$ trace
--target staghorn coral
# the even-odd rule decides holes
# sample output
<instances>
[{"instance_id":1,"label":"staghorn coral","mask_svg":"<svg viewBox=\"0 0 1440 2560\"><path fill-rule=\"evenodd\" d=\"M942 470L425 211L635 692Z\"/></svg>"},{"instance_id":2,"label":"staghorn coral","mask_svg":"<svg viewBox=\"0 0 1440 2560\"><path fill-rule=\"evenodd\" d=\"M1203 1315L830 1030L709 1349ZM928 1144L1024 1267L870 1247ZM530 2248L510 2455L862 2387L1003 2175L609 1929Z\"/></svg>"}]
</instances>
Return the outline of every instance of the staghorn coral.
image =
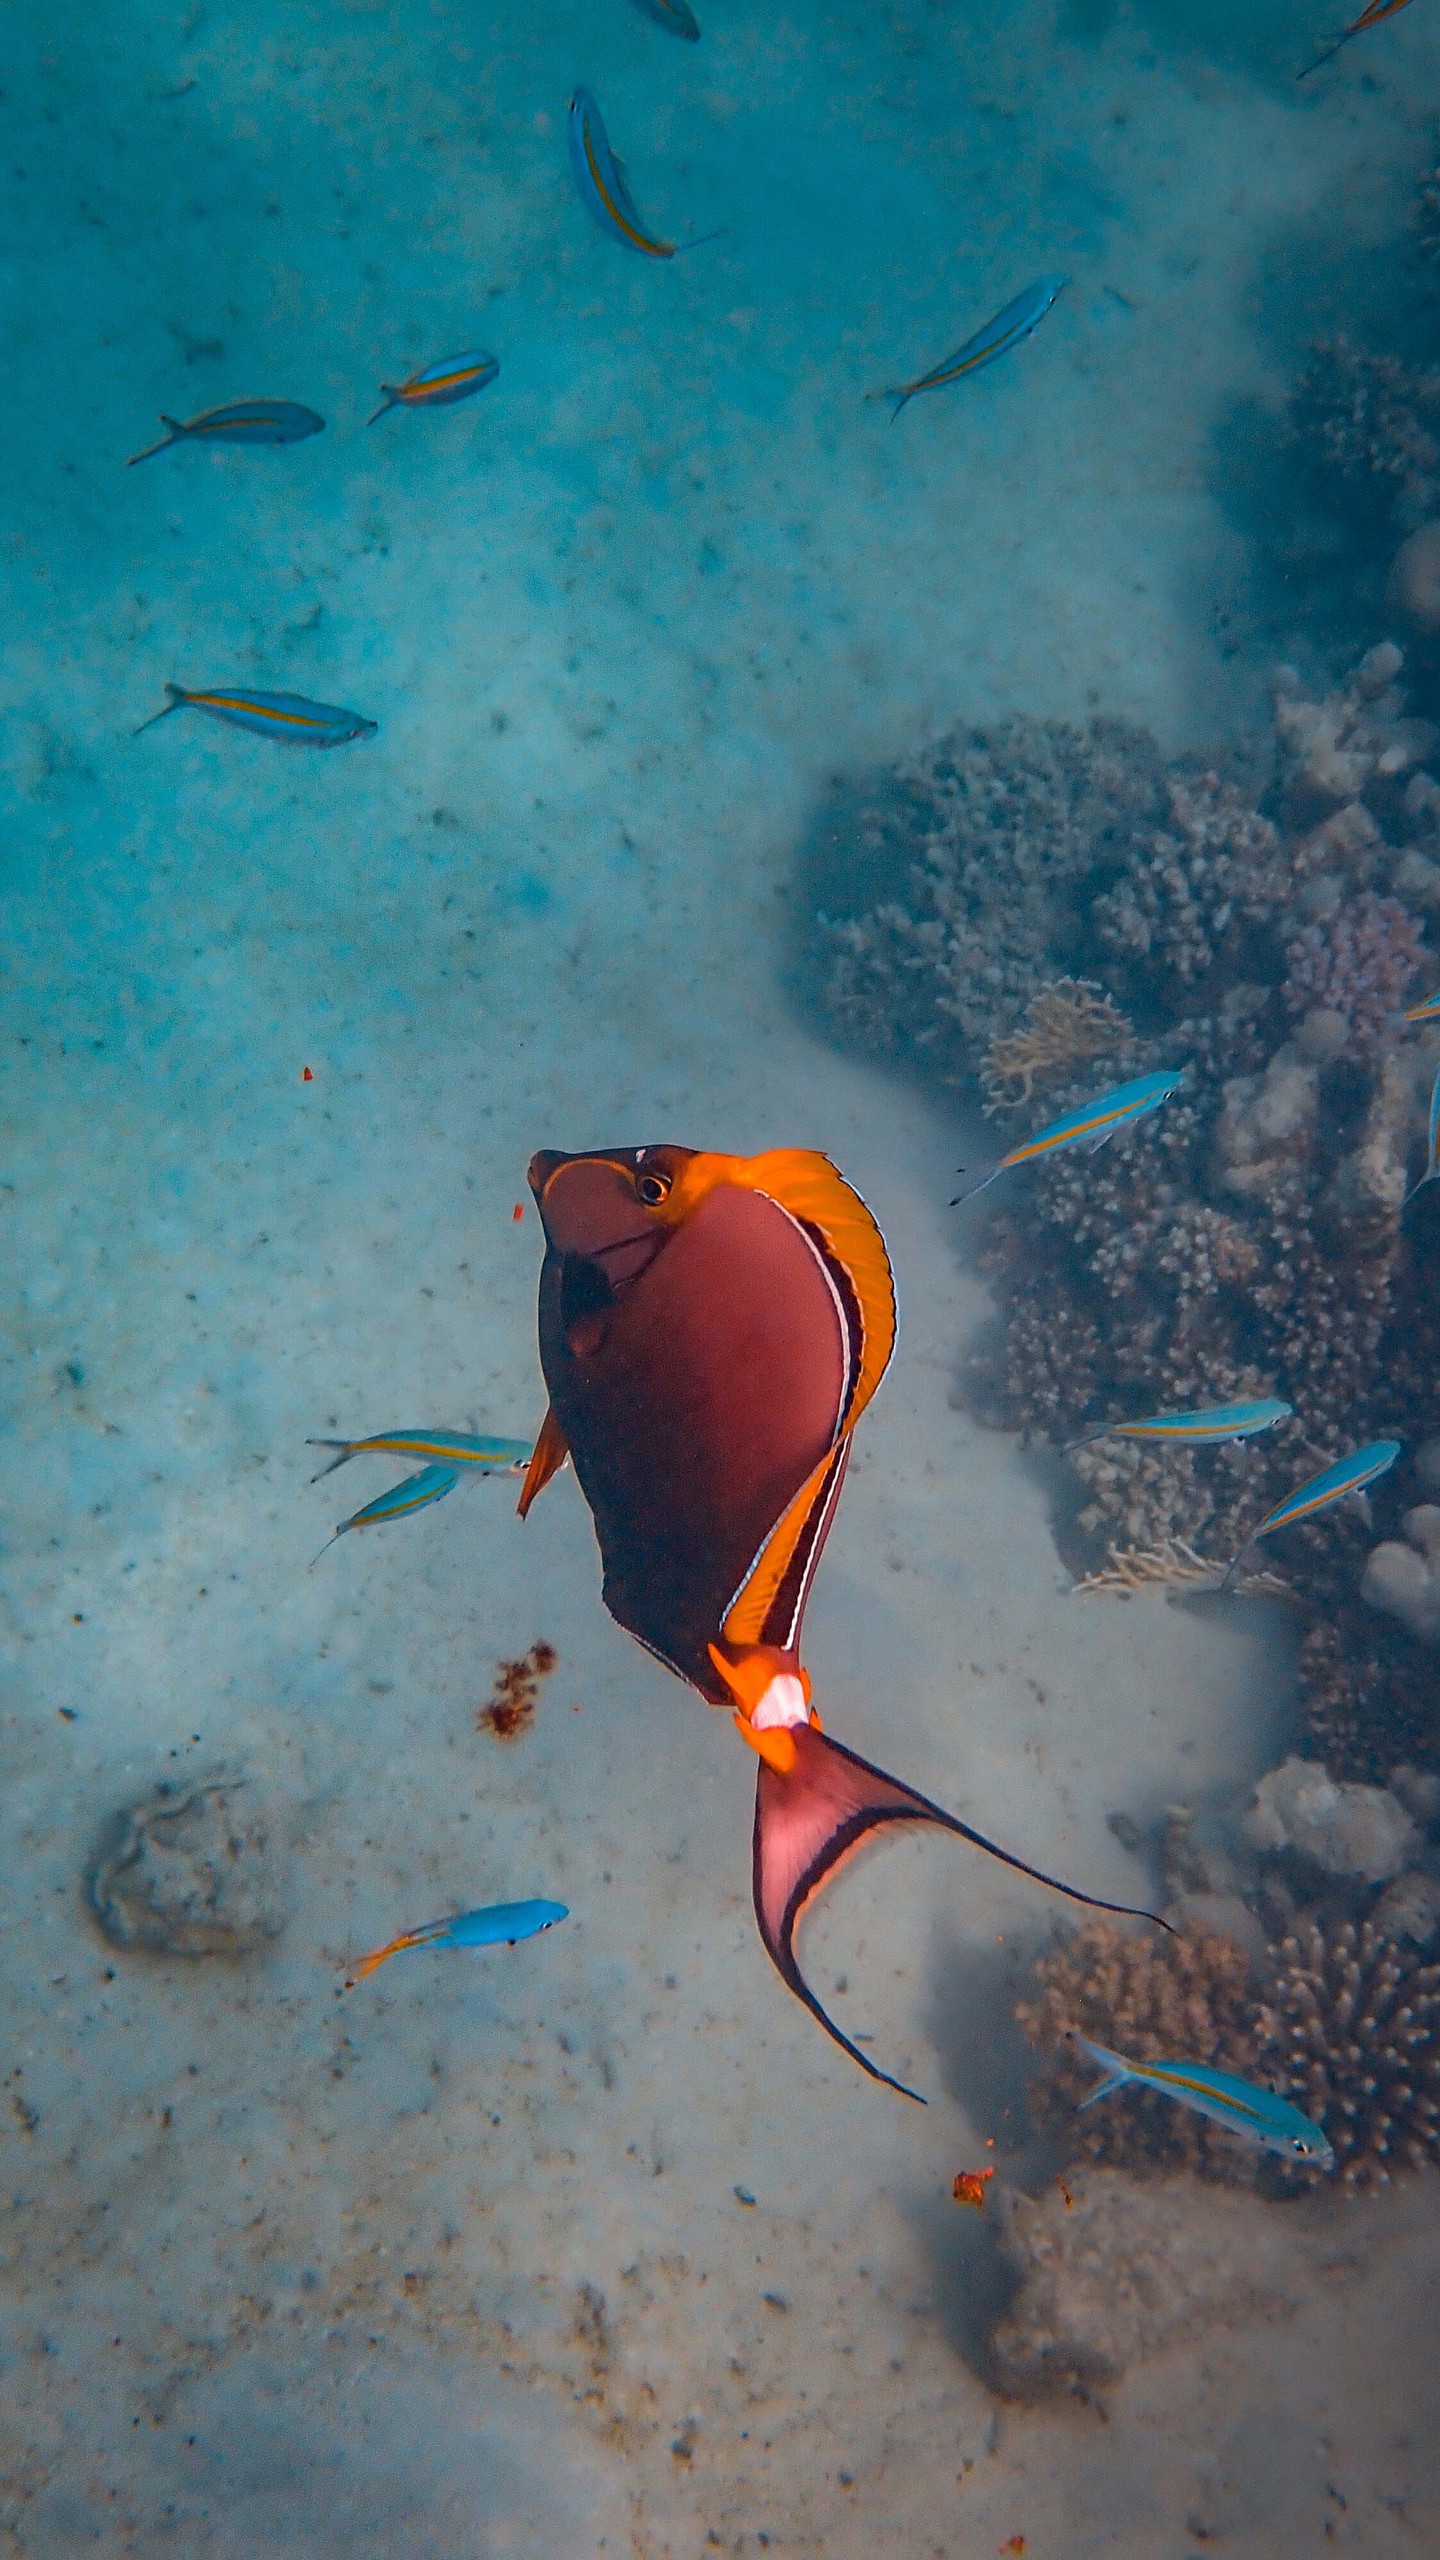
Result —
<instances>
[{"instance_id":1,"label":"staghorn coral","mask_svg":"<svg viewBox=\"0 0 1440 2560\"><path fill-rule=\"evenodd\" d=\"M1394 2171L1433 2165L1440 2159L1440 1966L1422 1964L1416 1950L1395 1945L1371 1925L1312 1921L1281 1945L1273 1991L1257 2012L1257 2050L1262 2071L1322 2124L1336 2153L1339 2176L1351 2188L1387 2183ZM1320 2173L1287 2162L1278 2172L1287 2183L1312 2184Z\"/></svg>"},{"instance_id":2,"label":"staghorn coral","mask_svg":"<svg viewBox=\"0 0 1440 2560\"><path fill-rule=\"evenodd\" d=\"M1152 2091L1128 2090L1077 2116L1078 2101L1096 2084L1096 2069L1065 2041L1070 2028L1134 2060L1149 2061L1183 2056L1247 2076L1256 2063L1255 2002L1247 1953L1230 1938L1203 1933L1164 1937L1129 1935L1107 1922L1092 1922L1039 1958L1033 1971L1039 1997L1017 2003L1015 2015L1029 2041L1047 2055L1047 2067L1028 2092L1037 2121L1067 2130L1071 2156L1151 2173L1186 2168L1243 2184L1254 2175L1255 2155L1224 2129Z\"/></svg>"},{"instance_id":3,"label":"staghorn coral","mask_svg":"<svg viewBox=\"0 0 1440 2560\"><path fill-rule=\"evenodd\" d=\"M1019 1029L1008 1036L991 1035L979 1071L988 1114L1019 1108L1031 1100L1037 1083L1046 1086L1067 1071L1101 1057L1122 1055L1134 1042L1133 1026L1094 981L1063 978L1040 990L1030 1003Z\"/></svg>"},{"instance_id":4,"label":"staghorn coral","mask_svg":"<svg viewBox=\"0 0 1440 2560\"><path fill-rule=\"evenodd\" d=\"M1286 946L1288 973L1280 994L1287 1010L1296 1017L1318 1009L1338 1015L1346 1025L1349 1051L1375 1044L1391 1025L1422 956L1422 927L1399 900L1365 891L1330 918L1307 927Z\"/></svg>"}]
</instances>

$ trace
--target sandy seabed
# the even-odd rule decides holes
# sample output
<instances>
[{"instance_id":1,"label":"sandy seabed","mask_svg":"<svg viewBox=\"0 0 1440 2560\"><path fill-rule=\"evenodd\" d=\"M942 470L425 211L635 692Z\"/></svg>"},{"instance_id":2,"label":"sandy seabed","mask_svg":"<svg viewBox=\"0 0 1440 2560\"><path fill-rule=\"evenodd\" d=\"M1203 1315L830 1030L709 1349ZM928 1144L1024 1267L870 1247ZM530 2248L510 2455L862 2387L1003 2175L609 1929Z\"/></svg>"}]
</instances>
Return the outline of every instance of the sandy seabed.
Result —
<instances>
[{"instance_id":1,"label":"sandy seabed","mask_svg":"<svg viewBox=\"0 0 1440 2560\"><path fill-rule=\"evenodd\" d=\"M771 1977L748 1913L749 1755L604 1618L588 1517L567 1476L520 1530L506 1485L472 1484L427 1517L307 1560L379 1470L309 1491L306 1434L425 1420L524 1434L538 1423L535 1216L512 1217L536 1144L823 1145L881 1216L901 1282L901 1353L862 1439L810 1614L810 1658L828 1727L1028 1855L1107 1895L1151 1889L1104 1819L1245 1788L1287 1737L1284 1634L1151 1606L1076 1609L1033 1465L956 1410L954 1378L986 1308L946 1192L983 1137L906 1084L825 1047L789 987L800 849L835 776L859 776L960 714L1124 712L1182 744L1258 716L1265 666L1230 638L1248 570L1222 454L1232 404L1267 396L1387 227L1419 154L1438 53L1420 10L1297 94L1311 23L1192 12L702 7L702 44L679 46L628 6L17 4L0 32L5 125L4 1208L9 1226L3 1890L8 2089L1 2548L15 2554L748 2554L985 2555L1019 2532L1034 2560L1419 2552L1436 2536L1434 2206L1427 2188L1334 2213L1335 2262L1276 2327L1216 2335L1131 2377L1104 2412L1004 2409L974 2367L997 2287L984 2223L950 2205L952 2171L1011 2139L1023 2071L1008 2004L1054 1901L938 1838L893 1843L838 1888L807 1939L820 1994L936 2101L925 2114L866 2084ZM118 1954L88 1918L82 1877L113 1809L220 1773L268 1805L284 1933L243 1966ZM642 268L585 222L564 166L564 107L577 79L596 89L647 215L723 237L665 269ZM308 760L184 715L132 741L168 681L288 686L378 718L376 741ZM510 1954L414 1957L342 1997L347 1956L442 1908L540 1891L571 1904L565 1927ZM1007 366L890 424L874 389L932 361L1034 274L1061 265L1074 282L1041 334ZM172 452L126 474L155 417L261 391L315 403L327 432L288 454ZM363 428L376 381L477 343L503 371L474 407ZM507 1749L475 1727L497 1663L543 1637L559 1650L533 1729Z\"/></svg>"}]
</instances>

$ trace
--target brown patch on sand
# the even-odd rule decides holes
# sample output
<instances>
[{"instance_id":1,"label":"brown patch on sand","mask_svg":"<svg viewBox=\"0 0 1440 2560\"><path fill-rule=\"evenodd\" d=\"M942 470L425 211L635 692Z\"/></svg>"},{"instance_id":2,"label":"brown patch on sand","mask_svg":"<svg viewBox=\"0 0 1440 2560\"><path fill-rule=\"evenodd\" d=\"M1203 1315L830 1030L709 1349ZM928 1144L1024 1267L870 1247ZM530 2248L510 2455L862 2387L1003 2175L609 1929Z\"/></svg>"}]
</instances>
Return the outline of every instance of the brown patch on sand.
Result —
<instances>
[{"instance_id":1,"label":"brown patch on sand","mask_svg":"<svg viewBox=\"0 0 1440 2560\"><path fill-rule=\"evenodd\" d=\"M554 1645L538 1639L522 1658L500 1661L490 1700L476 1712L477 1729L488 1730L501 1740L516 1739L528 1726L537 1707L540 1683L555 1669L558 1658Z\"/></svg>"}]
</instances>

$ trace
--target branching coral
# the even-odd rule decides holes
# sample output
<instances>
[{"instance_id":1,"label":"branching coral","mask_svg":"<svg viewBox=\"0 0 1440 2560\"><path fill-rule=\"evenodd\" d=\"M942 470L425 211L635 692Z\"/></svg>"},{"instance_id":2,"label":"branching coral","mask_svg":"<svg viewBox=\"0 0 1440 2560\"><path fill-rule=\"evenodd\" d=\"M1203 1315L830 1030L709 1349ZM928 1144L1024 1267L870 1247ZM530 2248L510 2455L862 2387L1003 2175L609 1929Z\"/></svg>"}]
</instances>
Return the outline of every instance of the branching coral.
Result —
<instances>
[{"instance_id":1,"label":"branching coral","mask_svg":"<svg viewBox=\"0 0 1440 2560\"><path fill-rule=\"evenodd\" d=\"M1037 1084L1045 1087L1078 1066L1105 1056L1120 1056L1133 1041L1133 1026L1094 981L1063 978L1040 991L1031 1001L1019 1030L1007 1036L992 1035L979 1070L988 1113L1020 1108L1032 1099Z\"/></svg>"},{"instance_id":2,"label":"branching coral","mask_svg":"<svg viewBox=\"0 0 1440 2560\"><path fill-rule=\"evenodd\" d=\"M1286 946L1288 973L1281 992L1286 1008L1297 1017L1317 1009L1336 1014L1346 1023L1351 1050L1375 1043L1392 1023L1422 956L1422 927L1399 900L1365 891L1323 922L1310 925Z\"/></svg>"},{"instance_id":3,"label":"branching coral","mask_svg":"<svg viewBox=\"0 0 1440 2560\"><path fill-rule=\"evenodd\" d=\"M1071 2028L1135 2061L1188 2058L1247 2076L1256 2068L1255 2009L1248 1956L1233 1940L1215 1935L1129 1936L1108 1923L1094 1922L1036 1961L1037 1999L1018 2002L1015 2014L1028 2039L1049 2057L1046 2070L1029 2091L1032 2109L1040 2123L1068 2128L1072 2156L1148 2171L1193 2167L1209 2175L1244 2181L1254 2175L1254 2157L1225 2130L1154 2092L1128 2090L1077 2115L1078 2102L1096 2083L1096 2069L1065 2040Z\"/></svg>"},{"instance_id":4,"label":"branching coral","mask_svg":"<svg viewBox=\"0 0 1440 2560\"><path fill-rule=\"evenodd\" d=\"M1108 950L1161 964L1185 984L1207 975L1227 937L1278 913L1291 891L1291 872L1275 825L1248 807L1234 786L1209 771L1194 780L1170 779L1168 824L1145 842L1132 844L1125 873L1115 887L1096 899L1094 910L1101 940Z\"/></svg>"},{"instance_id":5,"label":"branching coral","mask_svg":"<svg viewBox=\"0 0 1440 2560\"><path fill-rule=\"evenodd\" d=\"M1287 422L1287 440L1317 472L1347 485L1387 488L1421 506L1435 493L1440 466L1440 372L1423 372L1393 357L1366 353L1339 337L1317 345L1290 398Z\"/></svg>"},{"instance_id":6,"label":"branching coral","mask_svg":"<svg viewBox=\"0 0 1440 2560\"><path fill-rule=\"evenodd\" d=\"M1339 2175L1351 2188L1387 2182L1394 2171L1440 2162L1440 1966L1422 1964L1416 1952L1388 1942L1371 1924L1310 1922L1281 1947L1273 1995L1259 2011L1257 2051L1262 2071L1324 2126L1336 2155ZM1318 2173L1287 2164L1282 2174L1294 2182L1312 2183Z\"/></svg>"},{"instance_id":7,"label":"branching coral","mask_svg":"<svg viewBox=\"0 0 1440 2560\"><path fill-rule=\"evenodd\" d=\"M863 917L823 924L824 1002L842 1027L874 1048L919 1047L944 1076L971 1067L989 1037L1011 1031L1081 933L1084 884L1116 870L1133 835L1153 825L1163 811L1162 763L1153 739L1119 722L1095 722L1087 729L1018 717L987 729L956 729L924 757L894 769L889 804L870 813L872 849L890 857L903 896L882 901Z\"/></svg>"}]
</instances>

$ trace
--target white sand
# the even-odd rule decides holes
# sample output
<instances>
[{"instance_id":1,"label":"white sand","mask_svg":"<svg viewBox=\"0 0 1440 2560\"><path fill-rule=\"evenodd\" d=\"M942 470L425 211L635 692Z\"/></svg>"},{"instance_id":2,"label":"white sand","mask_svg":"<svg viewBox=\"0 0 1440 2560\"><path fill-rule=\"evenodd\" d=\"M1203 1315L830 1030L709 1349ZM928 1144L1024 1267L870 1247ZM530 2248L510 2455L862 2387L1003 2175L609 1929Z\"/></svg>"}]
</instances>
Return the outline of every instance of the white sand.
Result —
<instances>
[{"instance_id":1,"label":"white sand","mask_svg":"<svg viewBox=\"0 0 1440 2560\"><path fill-rule=\"evenodd\" d=\"M902 1282L902 1352L863 1440L809 1620L826 1724L1030 1856L1106 1894L1150 1889L1104 1818L1245 1787L1285 1740L1286 1682L1253 1621L1071 1602L1028 1465L952 1409L952 1379L985 1304L943 1200L975 1133L807 1031L780 979L794 852L818 793L963 711L1128 712L1179 742L1253 711L1263 670L1217 654L1209 617L1245 569L1210 444L1227 403L1273 384L1316 315L1286 261L1313 226L1368 250L1398 222L1437 42L1419 10L1296 96L1301 19L1229 68L1121 20L1104 40L1058 42L1050 19L706 8L693 52L624 7L171 9L112 4L23 11L7 30L7 621L6 1191L17 1285L5 1605L11 1648L3 1897L14 2117L3 2550L438 2554L984 2553L1021 2531L1031 2553L1183 2560L1205 2465L1230 2486L1220 2550L1412 2552L1435 2530L1433 2339L1405 2336L1434 2247L1430 2197L1336 2215L1349 2289L1285 2328L1141 2376L1095 2419L1000 2415L966 2360L990 2296L983 2226L947 2199L1016 2094L1011 1970L1061 1906L951 1843L893 1843L839 1889L807 1940L816 1986L937 2100L925 2115L865 2083L770 1976L748 1914L749 1755L605 1620L587 1517L567 1477L520 1530L502 1485L305 1564L379 1470L307 1490L306 1433L430 1419L523 1432L538 1421L535 1217L511 1220L537 1143L823 1144L881 1214ZM293 1918L273 1957L242 1971L108 1955L78 1891L99 1819L158 1780L226 1768L263 1782L291 1824ZM130 742L168 680L290 685L377 716L378 740L307 761L185 716ZM564 170L564 104L577 77L596 86L645 213L726 237L658 272L588 228ZM346 1955L448 1905L551 1891L575 1917L513 1955L411 1957L340 2002ZM1034 273L1061 264L1075 283L1030 348L963 394L888 415L862 395L937 358ZM125 474L155 415L261 390L316 402L329 431L288 456L173 453ZM495 345L502 378L472 409L360 429L380 377L473 343ZM473 1728L496 1663L543 1634L561 1653L533 1732L507 1751Z\"/></svg>"}]
</instances>

